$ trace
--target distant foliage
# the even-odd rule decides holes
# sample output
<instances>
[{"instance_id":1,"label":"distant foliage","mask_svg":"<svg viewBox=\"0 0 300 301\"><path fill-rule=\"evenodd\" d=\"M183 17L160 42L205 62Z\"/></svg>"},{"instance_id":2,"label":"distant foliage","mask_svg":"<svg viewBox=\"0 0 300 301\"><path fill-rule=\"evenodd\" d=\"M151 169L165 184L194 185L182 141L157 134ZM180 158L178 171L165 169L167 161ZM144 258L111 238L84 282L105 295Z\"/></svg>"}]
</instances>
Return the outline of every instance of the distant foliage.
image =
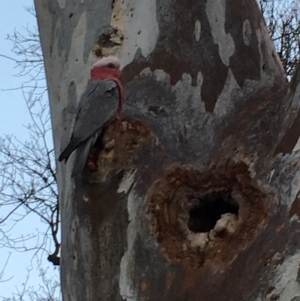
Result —
<instances>
[{"instance_id":1,"label":"distant foliage","mask_svg":"<svg viewBox=\"0 0 300 301\"><path fill-rule=\"evenodd\" d=\"M23 78L23 84L13 89L22 91L23 97L20 101L25 101L30 119L26 127L28 132L27 139L17 133L13 136L3 135L0 140L0 248L9 248L18 252L32 251L40 269L40 283L33 287L29 282L30 275L29 270L24 283L17 287L10 297L5 297L0 293L0 301L61 301L58 268L55 273L42 268L45 257L55 266L60 265L60 213L57 188L56 171L49 106L45 76L44 64L38 30L37 26L33 28L25 27L21 31L15 30L13 34L7 35L7 39L12 42L12 55L8 56L0 52L0 56L4 57L15 62L17 72L15 76ZM12 278L5 277L5 269L10 258L7 258L5 265L0 268L0 281L1 285ZM25 9L36 19L34 7ZM26 224L30 225L32 229L26 228ZM35 227L33 221L37 222ZM21 273L24 271L15 271Z\"/></svg>"},{"instance_id":2,"label":"distant foliage","mask_svg":"<svg viewBox=\"0 0 300 301\"><path fill-rule=\"evenodd\" d=\"M294 73L296 66L298 65L300 53L300 1L298 0L290 1L292 0L258 0L259 4L267 25L270 34L287 75L288 79L290 79Z\"/></svg>"},{"instance_id":3,"label":"distant foliage","mask_svg":"<svg viewBox=\"0 0 300 301\"><path fill-rule=\"evenodd\" d=\"M25 142L21 136L0 136L0 208L6 209L0 212L0 246L20 251L36 250L48 252L48 260L55 265L59 265L60 239L60 216L56 177L56 171L49 106L46 90L47 91L43 58L37 25L33 28L26 27L21 31L15 30L13 34L7 36L8 40L12 42L12 56L0 55L14 61L18 72L15 76L25 78L22 86L14 88L21 90L23 94L23 100L26 104L30 118L27 128L29 137ZM31 219L33 215L48 227L46 231L36 231L30 236L21 234L21 237L12 237L11 231L18 222L27 218ZM35 11L33 7L25 9L36 19ZM35 238L35 246L32 245Z\"/></svg>"},{"instance_id":4,"label":"distant foliage","mask_svg":"<svg viewBox=\"0 0 300 301\"><path fill-rule=\"evenodd\" d=\"M28 285L29 273L28 273L24 283L23 282L21 286L16 292L12 294L12 297L0 297L0 301L61 301L60 282L57 276L51 279L47 277L47 270L40 269L40 274L39 272L40 279L40 283L38 286L34 287Z\"/></svg>"}]
</instances>

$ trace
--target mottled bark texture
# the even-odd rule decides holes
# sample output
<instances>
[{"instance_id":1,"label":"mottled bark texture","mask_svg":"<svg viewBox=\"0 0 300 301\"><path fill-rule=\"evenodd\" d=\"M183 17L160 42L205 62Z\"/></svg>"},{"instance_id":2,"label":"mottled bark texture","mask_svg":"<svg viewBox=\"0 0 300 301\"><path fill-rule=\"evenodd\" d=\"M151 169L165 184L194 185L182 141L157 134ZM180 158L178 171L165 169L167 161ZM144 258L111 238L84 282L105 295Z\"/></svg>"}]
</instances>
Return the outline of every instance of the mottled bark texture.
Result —
<instances>
[{"instance_id":1,"label":"mottled bark texture","mask_svg":"<svg viewBox=\"0 0 300 301\"><path fill-rule=\"evenodd\" d=\"M62 288L65 301L134 300L166 301L197 300L221 301L260 300L296 300L300 297L299 266L300 260L299 237L300 198L298 194L300 183L298 140L300 127L300 72L299 68L291 85L287 84L282 67L269 37L255 0L83 0L79 1L53 0L35 0L47 75L56 154L59 154L70 134L70 125L74 120L74 109L87 84L90 68L96 56L115 54L121 59L126 90L124 123L115 122L108 127L100 142L97 173L86 170L82 177L71 178L71 171L77 159L72 155L66 166L60 163L57 168L62 216Z\"/></svg>"}]
</instances>

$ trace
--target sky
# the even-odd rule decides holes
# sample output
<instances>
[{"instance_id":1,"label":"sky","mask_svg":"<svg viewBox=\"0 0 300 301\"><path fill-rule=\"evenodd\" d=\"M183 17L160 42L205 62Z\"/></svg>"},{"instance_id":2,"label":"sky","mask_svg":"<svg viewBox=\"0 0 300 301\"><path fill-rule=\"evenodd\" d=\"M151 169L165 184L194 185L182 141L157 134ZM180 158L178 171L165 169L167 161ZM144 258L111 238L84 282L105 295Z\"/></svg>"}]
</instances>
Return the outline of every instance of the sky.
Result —
<instances>
[{"instance_id":1,"label":"sky","mask_svg":"<svg viewBox=\"0 0 300 301\"><path fill-rule=\"evenodd\" d=\"M29 137L28 131L25 127L30 121L29 116L22 92L19 87L30 78L26 77L20 77L16 76L20 70L16 69L15 62L6 58L0 57L0 137L7 135L14 135L19 139L23 141ZM27 274L30 269L28 286L33 285L38 286L41 282L38 270L40 266L37 262L37 257L34 257L34 252L18 252L11 249L5 248L0 246L0 276L3 276L0 280L0 297L11 297L14 292L22 289L22 285L26 280ZM24 28L28 27L33 29L36 25L36 19L26 11L25 7L33 6L33 0L0 0L0 54L10 57L15 55L12 53L13 43L5 38L9 34L13 34L14 30L26 33ZM42 231L45 227L38 218L31 216L18 224L13 229L11 234L16 237L23 235L29 235L36 231ZM47 254L42 253L42 267L47 270L47 274L51 277L57 275L57 272L47 260ZM0 220L6 209L0 206ZM5 265L9 257L5 270L1 271Z\"/></svg>"},{"instance_id":2,"label":"sky","mask_svg":"<svg viewBox=\"0 0 300 301\"><path fill-rule=\"evenodd\" d=\"M0 57L0 102L1 106L0 115L0 134L4 133L9 134L16 133L21 131L23 136L27 134L22 125L27 123L29 117L27 113L25 104L22 100L22 94L20 90L4 91L2 90L15 88L20 86L24 79L13 76L18 73L18 72L13 61ZM24 26L34 26L35 22L34 18L30 14L25 11L24 7L33 5L33 1L27 0L9 0L11 1L0 0L0 53L8 56L12 56L12 51L13 46L11 42L6 40L7 35L13 33L15 28L21 31ZM23 5L19 5L21 1Z\"/></svg>"}]
</instances>

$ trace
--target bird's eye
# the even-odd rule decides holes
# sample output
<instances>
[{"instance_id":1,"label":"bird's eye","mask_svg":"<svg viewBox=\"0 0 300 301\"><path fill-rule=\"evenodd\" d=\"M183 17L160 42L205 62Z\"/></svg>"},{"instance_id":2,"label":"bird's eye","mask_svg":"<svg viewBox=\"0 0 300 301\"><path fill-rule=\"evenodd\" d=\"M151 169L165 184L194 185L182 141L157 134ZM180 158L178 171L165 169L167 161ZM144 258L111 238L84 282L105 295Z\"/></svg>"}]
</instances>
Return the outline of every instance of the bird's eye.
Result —
<instances>
[{"instance_id":1,"label":"bird's eye","mask_svg":"<svg viewBox=\"0 0 300 301\"><path fill-rule=\"evenodd\" d=\"M109 68L114 69L116 68L114 64L112 63L111 63L107 64L108 69Z\"/></svg>"}]
</instances>

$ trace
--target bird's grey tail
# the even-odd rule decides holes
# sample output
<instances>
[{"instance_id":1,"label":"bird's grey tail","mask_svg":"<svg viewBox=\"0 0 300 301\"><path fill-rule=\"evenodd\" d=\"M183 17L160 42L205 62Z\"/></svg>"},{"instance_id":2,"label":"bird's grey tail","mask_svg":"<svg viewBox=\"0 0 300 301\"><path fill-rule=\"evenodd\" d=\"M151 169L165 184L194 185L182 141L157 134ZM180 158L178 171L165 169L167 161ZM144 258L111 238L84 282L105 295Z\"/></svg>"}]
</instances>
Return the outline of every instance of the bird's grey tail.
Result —
<instances>
[{"instance_id":1,"label":"bird's grey tail","mask_svg":"<svg viewBox=\"0 0 300 301\"><path fill-rule=\"evenodd\" d=\"M72 171L72 176L75 176L82 173L84 170L88 157L90 150L95 142L92 136L91 138L86 141L77 148L76 152L76 156L74 161L74 165Z\"/></svg>"},{"instance_id":2,"label":"bird's grey tail","mask_svg":"<svg viewBox=\"0 0 300 301\"><path fill-rule=\"evenodd\" d=\"M79 144L75 141L67 146L60 155L58 159L60 162L64 160L67 162L68 159L71 154L76 150L76 156L74 161L74 165L72 171L72 175L74 176L83 172L86 162L87 161L90 149L92 148L102 131L102 129L97 133L96 133L91 137L83 142Z\"/></svg>"},{"instance_id":3,"label":"bird's grey tail","mask_svg":"<svg viewBox=\"0 0 300 301\"><path fill-rule=\"evenodd\" d=\"M84 170L90 151L101 134L102 133L102 129L96 133L77 148L76 153L74 164L72 171L72 175L73 177L79 174L82 174Z\"/></svg>"}]
</instances>

